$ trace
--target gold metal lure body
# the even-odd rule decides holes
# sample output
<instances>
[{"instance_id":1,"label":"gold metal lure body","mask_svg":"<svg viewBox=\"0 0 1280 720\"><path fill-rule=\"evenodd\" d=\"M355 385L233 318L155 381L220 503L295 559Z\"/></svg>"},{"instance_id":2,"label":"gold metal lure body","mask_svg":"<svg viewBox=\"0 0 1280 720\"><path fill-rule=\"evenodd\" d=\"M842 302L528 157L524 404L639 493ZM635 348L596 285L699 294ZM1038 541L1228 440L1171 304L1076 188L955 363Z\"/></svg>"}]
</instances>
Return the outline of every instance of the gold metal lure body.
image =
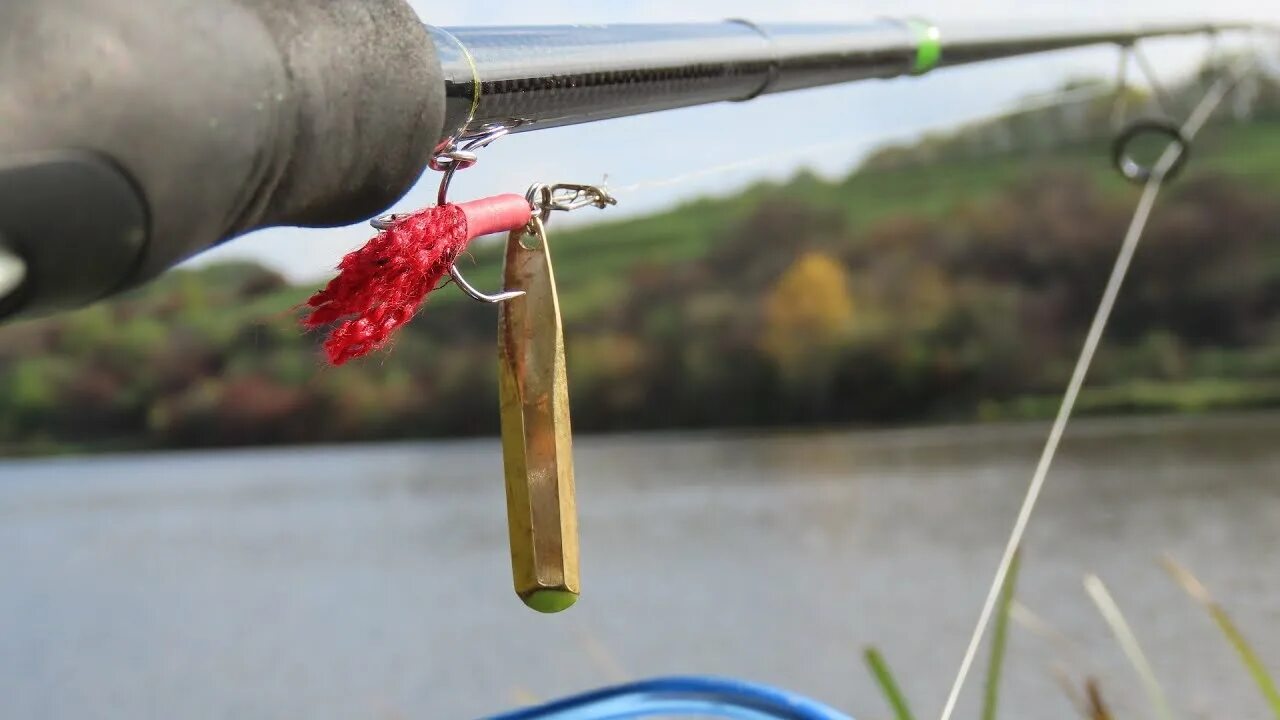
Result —
<instances>
[{"instance_id":1,"label":"gold metal lure body","mask_svg":"<svg viewBox=\"0 0 1280 720\"><path fill-rule=\"evenodd\" d=\"M542 222L536 216L531 223L532 233L516 230L508 238L504 269L504 288L524 293L499 305L499 388L501 407L501 427L511 553L515 590L527 606L544 613L560 612L575 603L579 592L579 554L567 382L562 325L550 255Z\"/></svg>"}]
</instances>

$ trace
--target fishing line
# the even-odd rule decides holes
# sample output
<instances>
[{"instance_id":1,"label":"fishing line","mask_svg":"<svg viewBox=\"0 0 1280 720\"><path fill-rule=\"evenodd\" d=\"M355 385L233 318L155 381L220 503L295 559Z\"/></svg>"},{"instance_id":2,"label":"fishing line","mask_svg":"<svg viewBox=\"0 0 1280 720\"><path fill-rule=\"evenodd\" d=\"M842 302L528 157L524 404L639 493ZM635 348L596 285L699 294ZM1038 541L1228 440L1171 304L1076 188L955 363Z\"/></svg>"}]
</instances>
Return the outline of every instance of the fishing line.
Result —
<instances>
[{"instance_id":1,"label":"fishing line","mask_svg":"<svg viewBox=\"0 0 1280 720\"><path fill-rule=\"evenodd\" d=\"M616 196L621 195L633 196L638 193L654 189L681 185L693 181L737 171L750 170L818 153L851 149L868 143L867 138L859 138L824 142L788 148L787 150L729 162L660 178L651 179L617 187L609 186L609 191ZM979 115L959 124L949 123L944 127L954 129L983 124L1062 106L1090 101L1116 93L1115 87L1104 86L1086 86L1074 89L1030 96L1016 103L1014 107L983 115ZM942 128L924 128L916 135L926 135Z\"/></svg>"},{"instance_id":2,"label":"fishing line","mask_svg":"<svg viewBox=\"0 0 1280 720\"><path fill-rule=\"evenodd\" d=\"M1012 106L987 114L980 114L959 123L952 121L941 125L923 128L916 133L917 138L946 129L954 130L989 123L1032 113L1091 101L1109 96L1117 100L1115 110L1119 113L1126 109L1128 98L1124 95L1130 87L1129 65L1136 62L1156 105L1166 112L1172 111L1172 101L1147 56L1133 45L1122 48L1116 81L1112 84L1086 85L1074 88L1034 94L1014 102ZM792 160L800 156L851 149L867 143L864 138L837 140L790 147L783 151L768 153L689 171L607 188L612 194L632 196L649 190L682 185L693 181L739 171L751 170ZM1249 47L1255 50L1252 55L1262 55L1256 48L1257 33L1248 33ZM1219 34L1212 35L1210 58L1217 53ZM1113 124L1118 124L1118 114L1111 118Z\"/></svg>"},{"instance_id":3,"label":"fishing line","mask_svg":"<svg viewBox=\"0 0 1280 720\"><path fill-rule=\"evenodd\" d=\"M1093 360L1136 250L1141 240L1155 203L1169 172L1177 165L1185 150L1184 143L1173 143L1159 157L1144 188L1127 231L1056 416L989 589L976 626L973 632L939 720L950 720L967 677L994 610L995 605L1042 489L1091 364ZM1198 133L1228 93L1242 78L1253 58L1241 61L1211 87L1181 128L1183 137L1190 140Z\"/></svg>"},{"instance_id":4,"label":"fishing line","mask_svg":"<svg viewBox=\"0 0 1280 720\"><path fill-rule=\"evenodd\" d=\"M856 140L835 141L792 148L784 152L772 153L742 160L735 161L678 174L664 178L651 179L619 187L609 187L610 192L615 195L633 195L638 192L653 189L680 185L695 180L719 175L735 171L753 169L780 161L792 160L798 155L807 155L823 150L849 149L867 141L860 138Z\"/></svg>"}]
</instances>

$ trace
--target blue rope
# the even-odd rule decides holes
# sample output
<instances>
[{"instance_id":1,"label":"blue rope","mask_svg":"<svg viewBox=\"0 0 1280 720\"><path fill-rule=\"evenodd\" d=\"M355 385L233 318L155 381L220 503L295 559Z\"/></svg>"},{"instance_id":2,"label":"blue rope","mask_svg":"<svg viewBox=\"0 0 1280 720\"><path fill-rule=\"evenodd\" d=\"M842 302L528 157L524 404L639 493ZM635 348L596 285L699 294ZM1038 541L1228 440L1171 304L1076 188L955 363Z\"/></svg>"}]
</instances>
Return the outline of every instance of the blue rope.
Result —
<instances>
[{"instance_id":1,"label":"blue rope","mask_svg":"<svg viewBox=\"0 0 1280 720\"><path fill-rule=\"evenodd\" d=\"M603 689L495 716L489 720L629 720L635 718L670 717L679 715L730 720L853 720L847 716L813 700L779 689L737 680L708 677L672 677L647 680Z\"/></svg>"}]
</instances>

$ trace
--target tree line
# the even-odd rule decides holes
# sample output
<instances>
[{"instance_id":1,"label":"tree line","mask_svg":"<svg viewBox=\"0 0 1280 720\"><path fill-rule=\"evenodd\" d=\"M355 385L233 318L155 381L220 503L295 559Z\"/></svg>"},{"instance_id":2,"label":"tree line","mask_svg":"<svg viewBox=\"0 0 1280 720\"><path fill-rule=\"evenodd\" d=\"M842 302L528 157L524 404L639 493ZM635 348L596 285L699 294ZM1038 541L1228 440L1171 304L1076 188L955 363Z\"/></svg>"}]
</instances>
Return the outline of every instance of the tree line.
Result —
<instances>
[{"instance_id":1,"label":"tree line","mask_svg":"<svg viewBox=\"0 0 1280 720\"><path fill-rule=\"evenodd\" d=\"M914 165L901 149L877 157L864 169L834 183L807 176L612 226L576 230L555 248L564 301L574 427L584 431L1043 417L1063 387L1132 210L1136 192L1109 174L1103 146L1089 136L1049 151L941 152L939 146L972 148L976 141L934 140L928 166ZM9 325L0 330L0 436L9 452L105 447L182 447L342 441L483 434L497 430L495 320L492 307L435 298L387 351L337 369L324 366L316 335L299 330L297 305L309 292L254 264L234 264L172 273L152 285L77 312ZM1255 109L1210 131L1187 173L1160 204L1134 265L1082 404L1086 411L1193 410L1280 404L1280 126L1261 92ZM492 268L493 251L480 250L482 264Z\"/></svg>"}]
</instances>

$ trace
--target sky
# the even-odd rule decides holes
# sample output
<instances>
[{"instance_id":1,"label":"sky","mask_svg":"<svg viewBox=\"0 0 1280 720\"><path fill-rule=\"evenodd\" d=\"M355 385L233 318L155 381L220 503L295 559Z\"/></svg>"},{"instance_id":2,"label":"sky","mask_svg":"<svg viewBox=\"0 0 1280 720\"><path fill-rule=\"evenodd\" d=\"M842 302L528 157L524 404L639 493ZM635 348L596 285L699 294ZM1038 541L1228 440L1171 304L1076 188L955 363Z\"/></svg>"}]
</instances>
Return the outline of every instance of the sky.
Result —
<instances>
[{"instance_id":1,"label":"sky","mask_svg":"<svg viewBox=\"0 0 1280 720\"><path fill-rule=\"evenodd\" d=\"M555 225L649 213L701 196L728 194L762 179L784 179L805 168L831 178L847 174L868 151L890 140L904 140L1001 111L1028 94L1049 91L1070 77L1115 75L1117 49L1101 46L941 70L923 77L867 82L767 96L745 103L726 103L507 136L483 152L479 163L456 177L450 194L459 200L504 192L522 192L533 182L601 182L617 189L620 205L607 211L581 210L572 218L556 217ZM885 17L921 16L937 23L945 34L948 25L988 22L1073 21L1259 20L1280 23L1280 3L1275 0L1053 0L919 0L779 2L775 0L541 0L537 3L491 0L451 3L411 0L423 21L438 26L666 22L713 22L736 16L761 22L856 21ZM372 232L364 223L343 228L320 229L272 228L235 239L188 262L197 264L246 257L277 269L296 282L314 282L329 277L342 254L363 244ZM1172 79L1192 69L1205 57L1205 39L1153 41L1143 46L1155 65ZM433 203L438 177L429 171L393 209L415 209Z\"/></svg>"}]
</instances>

